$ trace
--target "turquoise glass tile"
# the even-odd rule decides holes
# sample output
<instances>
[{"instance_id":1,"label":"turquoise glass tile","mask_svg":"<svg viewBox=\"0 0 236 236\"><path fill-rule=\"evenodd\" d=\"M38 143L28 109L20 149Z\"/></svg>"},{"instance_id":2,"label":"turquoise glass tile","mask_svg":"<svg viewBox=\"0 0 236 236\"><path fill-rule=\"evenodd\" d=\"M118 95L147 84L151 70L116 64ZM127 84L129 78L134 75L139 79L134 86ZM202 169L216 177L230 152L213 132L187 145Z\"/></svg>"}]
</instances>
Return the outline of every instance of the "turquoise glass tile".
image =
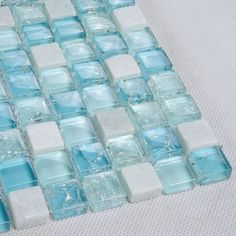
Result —
<instances>
[{"instance_id":1,"label":"turquoise glass tile","mask_svg":"<svg viewBox=\"0 0 236 236\"><path fill-rule=\"evenodd\" d=\"M178 156L166 159L165 159L158 161L154 167L155 167L156 172L159 177L162 184L163 189L163 193L167 195L170 194L176 193L189 190L195 187L197 183L197 180L193 170L189 162L182 156Z\"/></svg>"},{"instance_id":2,"label":"turquoise glass tile","mask_svg":"<svg viewBox=\"0 0 236 236\"><path fill-rule=\"evenodd\" d=\"M84 88L82 93L82 97L84 101L87 108L88 112L91 116L94 116L97 110L105 109L115 107L118 105L118 102L115 94L111 87L105 84L102 85L97 85Z\"/></svg>"},{"instance_id":3,"label":"turquoise glass tile","mask_svg":"<svg viewBox=\"0 0 236 236\"><path fill-rule=\"evenodd\" d=\"M159 101L177 97L182 96L183 96L187 93L185 87L178 74L174 71L169 71L165 72L161 72L156 74L151 75L148 84L150 88L151 89L155 99Z\"/></svg>"},{"instance_id":4,"label":"turquoise glass tile","mask_svg":"<svg viewBox=\"0 0 236 236\"><path fill-rule=\"evenodd\" d=\"M8 100L7 99L7 97L6 92L4 88L3 83L1 81L1 76L0 78L0 102Z\"/></svg>"},{"instance_id":5,"label":"turquoise glass tile","mask_svg":"<svg viewBox=\"0 0 236 236\"><path fill-rule=\"evenodd\" d=\"M73 147L71 152L74 165L77 171L79 177L82 178L85 176L99 172L105 171L110 169L111 167L110 161L101 143L89 143L91 144L87 144L80 146Z\"/></svg>"},{"instance_id":6,"label":"turquoise glass tile","mask_svg":"<svg viewBox=\"0 0 236 236\"><path fill-rule=\"evenodd\" d=\"M14 50L19 49L22 45L21 41L18 35L14 29L8 29L4 30L0 30L0 52L3 51Z\"/></svg>"},{"instance_id":7,"label":"turquoise glass tile","mask_svg":"<svg viewBox=\"0 0 236 236\"><path fill-rule=\"evenodd\" d=\"M8 232L10 229L10 220L6 209L1 199L0 201L0 233Z\"/></svg>"},{"instance_id":8,"label":"turquoise glass tile","mask_svg":"<svg viewBox=\"0 0 236 236\"><path fill-rule=\"evenodd\" d=\"M150 157L150 161L153 163L161 159L169 159L170 157L182 154L183 151L181 145L174 132L170 127L164 127L160 128L156 128L145 131L140 134L140 137L143 144L143 147Z\"/></svg>"},{"instance_id":9,"label":"turquoise glass tile","mask_svg":"<svg viewBox=\"0 0 236 236\"><path fill-rule=\"evenodd\" d=\"M86 108L79 93L76 91L69 91L67 92L57 93L50 96L51 103L54 111L56 115L59 119L63 119L66 118L81 115L85 115L86 113Z\"/></svg>"},{"instance_id":10,"label":"turquoise glass tile","mask_svg":"<svg viewBox=\"0 0 236 236\"><path fill-rule=\"evenodd\" d=\"M81 89L92 85L105 83L107 79L105 72L102 65L98 62L100 61L91 61L87 62L84 62L76 64L73 65L73 74L78 87Z\"/></svg>"},{"instance_id":11,"label":"turquoise glass tile","mask_svg":"<svg viewBox=\"0 0 236 236\"><path fill-rule=\"evenodd\" d=\"M87 199L89 204L90 208L95 212L112 208L117 207L118 207L124 204L126 197L125 193L119 182L118 178L114 172L110 171L106 172L104 172L92 175L86 176L83 180L82 185Z\"/></svg>"},{"instance_id":12,"label":"turquoise glass tile","mask_svg":"<svg viewBox=\"0 0 236 236\"><path fill-rule=\"evenodd\" d=\"M105 3L106 7L106 11L109 13L111 13L112 10L119 8L130 6L135 4L135 0L101 0Z\"/></svg>"},{"instance_id":13,"label":"turquoise glass tile","mask_svg":"<svg viewBox=\"0 0 236 236\"><path fill-rule=\"evenodd\" d=\"M72 181L67 181L62 183L52 184L47 186L44 191L45 196L48 204L49 210L54 220L59 220L64 219L75 216L85 214L88 210L88 206L86 198L84 193L81 187L77 182L76 180L70 180Z\"/></svg>"},{"instance_id":14,"label":"turquoise glass tile","mask_svg":"<svg viewBox=\"0 0 236 236\"><path fill-rule=\"evenodd\" d=\"M37 177L41 186L44 187L50 184L71 180L74 178L74 172L70 161L66 152L62 151L58 151L56 152L52 152L39 155L37 155L34 159L34 166Z\"/></svg>"},{"instance_id":15,"label":"turquoise glass tile","mask_svg":"<svg viewBox=\"0 0 236 236\"><path fill-rule=\"evenodd\" d=\"M112 33L114 34L99 35L94 37L93 44L94 49L100 59L100 60L104 60L110 57L120 54L126 54L128 53L128 49L124 41L119 33Z\"/></svg>"},{"instance_id":16,"label":"turquoise glass tile","mask_svg":"<svg viewBox=\"0 0 236 236\"><path fill-rule=\"evenodd\" d=\"M80 17L84 14L96 12L103 12L105 8L103 3L99 0L72 0L73 2L78 15Z\"/></svg>"},{"instance_id":17,"label":"turquoise glass tile","mask_svg":"<svg viewBox=\"0 0 236 236\"><path fill-rule=\"evenodd\" d=\"M229 179L232 171L232 168L225 155L221 149L220 147L211 147L192 152L189 156L189 160L196 174L198 182L201 185L211 184L212 183Z\"/></svg>"},{"instance_id":18,"label":"turquoise glass tile","mask_svg":"<svg viewBox=\"0 0 236 236\"><path fill-rule=\"evenodd\" d=\"M14 117L10 106L9 103L0 103L0 131L1 131L14 128L16 127L16 122Z\"/></svg>"},{"instance_id":19,"label":"turquoise glass tile","mask_svg":"<svg viewBox=\"0 0 236 236\"><path fill-rule=\"evenodd\" d=\"M37 185L37 180L34 173L32 168L27 158L23 157L17 157L19 158L15 158L7 160L0 161L0 173L1 185L4 192L6 194L10 192L15 191L20 189L32 187Z\"/></svg>"},{"instance_id":20,"label":"turquoise glass tile","mask_svg":"<svg viewBox=\"0 0 236 236\"><path fill-rule=\"evenodd\" d=\"M187 96L183 96L175 98L165 100L162 105L163 110L169 122L174 125L176 124L194 120L199 119L201 118L201 114L199 110L192 97L185 95Z\"/></svg>"}]
</instances>

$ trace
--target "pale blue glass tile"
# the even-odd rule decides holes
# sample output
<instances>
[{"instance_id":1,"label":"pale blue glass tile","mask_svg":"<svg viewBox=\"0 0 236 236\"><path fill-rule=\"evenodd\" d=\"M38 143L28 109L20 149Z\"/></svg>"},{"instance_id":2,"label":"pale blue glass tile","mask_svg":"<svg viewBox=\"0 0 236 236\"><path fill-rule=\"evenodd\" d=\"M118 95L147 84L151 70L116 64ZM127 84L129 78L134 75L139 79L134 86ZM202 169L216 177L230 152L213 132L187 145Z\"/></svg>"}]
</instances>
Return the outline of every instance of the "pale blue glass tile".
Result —
<instances>
[{"instance_id":1,"label":"pale blue glass tile","mask_svg":"<svg viewBox=\"0 0 236 236\"><path fill-rule=\"evenodd\" d=\"M9 74L9 76L7 78L7 85L9 93L13 99L21 98L26 97L35 96L40 94L40 88L35 75L32 71L18 71L20 72L16 72Z\"/></svg>"},{"instance_id":2,"label":"pale blue glass tile","mask_svg":"<svg viewBox=\"0 0 236 236\"><path fill-rule=\"evenodd\" d=\"M166 72L162 72L155 74L151 75L148 84L153 94L155 99L160 101L163 100L176 97L183 96L186 94L186 89L178 74L174 71L168 71Z\"/></svg>"},{"instance_id":3,"label":"pale blue glass tile","mask_svg":"<svg viewBox=\"0 0 236 236\"><path fill-rule=\"evenodd\" d=\"M66 119L60 121L60 127L63 138L66 145L69 148L74 146L81 145L94 142L96 139L96 134L91 122L86 116L80 116L72 118Z\"/></svg>"},{"instance_id":4,"label":"pale blue glass tile","mask_svg":"<svg viewBox=\"0 0 236 236\"><path fill-rule=\"evenodd\" d=\"M100 84L105 83L105 82L107 79L105 72L102 66L99 62L100 61L92 61L88 62L84 62L76 64L73 65L73 74L77 84L80 89L96 84Z\"/></svg>"},{"instance_id":5,"label":"pale blue glass tile","mask_svg":"<svg viewBox=\"0 0 236 236\"><path fill-rule=\"evenodd\" d=\"M53 219L56 220L66 219L67 218L84 214L88 211L88 205L87 200L84 193L82 189L76 180L70 180L72 181L67 181L62 183L52 184L47 186L44 191L44 194L46 198L48 204L49 210L51 214Z\"/></svg>"},{"instance_id":6,"label":"pale blue glass tile","mask_svg":"<svg viewBox=\"0 0 236 236\"><path fill-rule=\"evenodd\" d=\"M1 81L1 75L0 77L0 102L5 101L7 100L7 96L2 82Z\"/></svg>"},{"instance_id":7,"label":"pale blue glass tile","mask_svg":"<svg viewBox=\"0 0 236 236\"><path fill-rule=\"evenodd\" d=\"M117 138L108 140L106 144L106 148L109 156L111 158L112 164L113 169L117 169L118 170L123 167L145 161L147 159L146 158L143 151L141 146L138 141L135 137L131 135L126 135L128 136L124 136Z\"/></svg>"},{"instance_id":8,"label":"pale blue glass tile","mask_svg":"<svg viewBox=\"0 0 236 236\"><path fill-rule=\"evenodd\" d=\"M146 103L131 105L129 111L130 116L138 131L139 130L145 130L157 127L163 127L167 125L167 121L165 116L160 106L157 102L148 102L150 103Z\"/></svg>"},{"instance_id":9,"label":"pale blue glass tile","mask_svg":"<svg viewBox=\"0 0 236 236\"><path fill-rule=\"evenodd\" d=\"M5 160L0 162L0 171L1 185L4 192L6 194L10 192L15 191L20 189L32 187L37 185L37 180L30 164L26 157L19 157L18 158L8 159L10 160Z\"/></svg>"},{"instance_id":10,"label":"pale blue glass tile","mask_svg":"<svg viewBox=\"0 0 236 236\"><path fill-rule=\"evenodd\" d=\"M10 220L8 214L4 205L1 199L0 202L0 233L8 232L10 229Z\"/></svg>"},{"instance_id":11,"label":"pale blue glass tile","mask_svg":"<svg viewBox=\"0 0 236 236\"><path fill-rule=\"evenodd\" d=\"M126 54L128 53L128 49L124 41L119 33L112 33L114 34L99 35L94 37L93 42L94 49L96 52L100 60L105 60L106 58L114 56L120 54Z\"/></svg>"},{"instance_id":12,"label":"pale blue glass tile","mask_svg":"<svg viewBox=\"0 0 236 236\"><path fill-rule=\"evenodd\" d=\"M158 45L156 38L150 29L151 28L145 28L137 30L125 32L124 35L124 39L126 43L129 48L131 54L136 54L137 52L144 51L151 49L154 49L159 46Z\"/></svg>"},{"instance_id":13,"label":"pale blue glass tile","mask_svg":"<svg viewBox=\"0 0 236 236\"><path fill-rule=\"evenodd\" d=\"M170 157L182 154L183 151L181 145L174 132L170 127L161 127L163 128L158 128L152 129L145 131L140 134L140 138L143 144L143 146L150 158L150 161L153 163L161 159L169 159Z\"/></svg>"},{"instance_id":14,"label":"pale blue glass tile","mask_svg":"<svg viewBox=\"0 0 236 236\"><path fill-rule=\"evenodd\" d=\"M71 152L72 160L80 178L82 178L88 175L93 174L104 171L109 170L111 167L110 161L101 143L89 143L91 144L87 144L79 146L73 147Z\"/></svg>"},{"instance_id":15,"label":"pale blue glass tile","mask_svg":"<svg viewBox=\"0 0 236 236\"><path fill-rule=\"evenodd\" d=\"M118 97L122 103L126 104L127 103L136 103L147 102L151 100L152 99L152 95L144 79L140 78L136 78L134 79L129 79L120 81L116 83L116 88L118 96Z\"/></svg>"},{"instance_id":16,"label":"pale blue glass tile","mask_svg":"<svg viewBox=\"0 0 236 236\"><path fill-rule=\"evenodd\" d=\"M135 4L135 0L101 0L105 3L107 12L111 13L112 10L119 8L130 6Z\"/></svg>"},{"instance_id":17,"label":"pale blue glass tile","mask_svg":"<svg viewBox=\"0 0 236 236\"><path fill-rule=\"evenodd\" d=\"M24 127L25 126L31 124L38 123L42 123L40 122L51 120L51 115L48 107L45 101L42 97L36 96L35 97L20 99L15 102L15 106L16 114L19 124Z\"/></svg>"},{"instance_id":18,"label":"pale blue glass tile","mask_svg":"<svg viewBox=\"0 0 236 236\"><path fill-rule=\"evenodd\" d=\"M16 126L16 122L11 109L10 105L7 103L0 103L0 131L6 130L8 129L15 128Z\"/></svg>"},{"instance_id":19,"label":"pale blue glass tile","mask_svg":"<svg viewBox=\"0 0 236 236\"><path fill-rule=\"evenodd\" d=\"M99 0L72 0L74 4L76 10L79 17L82 18L80 17L84 14L95 12L103 12L105 8L103 3Z\"/></svg>"},{"instance_id":20,"label":"pale blue glass tile","mask_svg":"<svg viewBox=\"0 0 236 236\"><path fill-rule=\"evenodd\" d=\"M14 29L8 29L6 30L1 30L0 33L0 52L3 51L13 50L18 49L22 46L22 43L18 35Z\"/></svg>"},{"instance_id":21,"label":"pale blue glass tile","mask_svg":"<svg viewBox=\"0 0 236 236\"><path fill-rule=\"evenodd\" d=\"M163 193L167 195L180 192L185 191L192 189L196 186L197 182L196 177L192 168L189 162L182 156L177 156L168 159L164 159L160 161L158 161L154 167L158 176L159 176L163 189Z\"/></svg>"},{"instance_id":22,"label":"pale blue glass tile","mask_svg":"<svg viewBox=\"0 0 236 236\"><path fill-rule=\"evenodd\" d=\"M85 37L85 33L82 26L81 25L78 20L77 17L73 17L64 19L56 20L55 20L52 25L52 30L54 34L56 40L60 43L61 43L64 41L72 40L76 39L83 38Z\"/></svg>"},{"instance_id":23,"label":"pale blue glass tile","mask_svg":"<svg viewBox=\"0 0 236 236\"><path fill-rule=\"evenodd\" d=\"M14 158L23 156L27 155L27 150L24 142L19 130L15 129L11 129L6 131L0 132L0 160L4 160Z\"/></svg>"},{"instance_id":24,"label":"pale blue glass tile","mask_svg":"<svg viewBox=\"0 0 236 236\"><path fill-rule=\"evenodd\" d=\"M74 84L69 71L66 67L57 67L59 68L43 70L39 75L39 82L42 88L42 91L47 95L60 92L68 91L74 88Z\"/></svg>"},{"instance_id":25,"label":"pale blue glass tile","mask_svg":"<svg viewBox=\"0 0 236 236\"><path fill-rule=\"evenodd\" d=\"M225 155L221 149L220 147L211 147L192 152L189 156L189 160L196 174L198 181L199 184L203 185L208 184L229 179L232 171L232 168Z\"/></svg>"},{"instance_id":26,"label":"pale blue glass tile","mask_svg":"<svg viewBox=\"0 0 236 236\"><path fill-rule=\"evenodd\" d=\"M101 84L103 85L97 85L89 87L84 88L82 93L82 97L84 101L87 108L88 112L93 117L98 110L110 108L115 107L118 105L118 102L114 92L113 91L111 87L105 84Z\"/></svg>"},{"instance_id":27,"label":"pale blue glass tile","mask_svg":"<svg viewBox=\"0 0 236 236\"><path fill-rule=\"evenodd\" d=\"M37 177L41 186L44 187L48 185L53 183L57 183L70 180L74 178L74 173L71 162L70 161L66 152L62 151L58 151L56 152L52 152L39 155L37 155L34 159L34 166Z\"/></svg>"},{"instance_id":28,"label":"pale blue glass tile","mask_svg":"<svg viewBox=\"0 0 236 236\"><path fill-rule=\"evenodd\" d=\"M84 104L80 95L77 91L69 91L67 92L57 93L50 96L51 103L54 111L56 115L59 119L62 119L75 116L81 115L85 115L86 113L86 109Z\"/></svg>"},{"instance_id":29,"label":"pale blue glass tile","mask_svg":"<svg viewBox=\"0 0 236 236\"><path fill-rule=\"evenodd\" d=\"M92 175L86 176L83 180L82 185L87 199L89 204L90 208L95 212L112 208L119 207L124 204L126 197L126 195L122 187L119 182L118 178L114 172L112 171L107 171L109 172L104 172Z\"/></svg>"},{"instance_id":30,"label":"pale blue glass tile","mask_svg":"<svg viewBox=\"0 0 236 236\"><path fill-rule=\"evenodd\" d=\"M31 64L29 60L29 58L27 54L24 50L13 50L15 51L11 51L3 52L1 56L0 54L1 64L1 68L2 72L6 74L7 73L22 70L29 69L31 68Z\"/></svg>"},{"instance_id":31,"label":"pale blue glass tile","mask_svg":"<svg viewBox=\"0 0 236 236\"><path fill-rule=\"evenodd\" d=\"M188 96L183 96L166 100L163 102L162 107L165 114L169 122L174 125L176 124L194 120L199 119L201 118L201 114L199 110L192 97Z\"/></svg>"}]
</instances>

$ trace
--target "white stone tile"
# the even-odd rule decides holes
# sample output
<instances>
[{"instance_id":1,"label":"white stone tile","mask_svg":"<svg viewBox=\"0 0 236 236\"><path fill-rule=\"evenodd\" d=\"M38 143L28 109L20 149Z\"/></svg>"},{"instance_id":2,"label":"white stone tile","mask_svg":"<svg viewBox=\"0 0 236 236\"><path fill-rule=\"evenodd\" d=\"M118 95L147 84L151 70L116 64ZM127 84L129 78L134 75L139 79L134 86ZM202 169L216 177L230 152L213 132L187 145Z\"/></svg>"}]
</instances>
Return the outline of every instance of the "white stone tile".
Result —
<instances>
[{"instance_id":1,"label":"white stone tile","mask_svg":"<svg viewBox=\"0 0 236 236\"><path fill-rule=\"evenodd\" d=\"M0 29L5 29L15 27L15 23L11 14L9 7L0 7Z\"/></svg>"},{"instance_id":2,"label":"white stone tile","mask_svg":"<svg viewBox=\"0 0 236 236\"><path fill-rule=\"evenodd\" d=\"M139 163L137 164L125 167L120 170L120 174L121 180L125 189L127 193L128 198L130 202L136 202L150 199L158 196L161 195L162 191L162 185L154 169L150 163Z\"/></svg>"}]
</instances>

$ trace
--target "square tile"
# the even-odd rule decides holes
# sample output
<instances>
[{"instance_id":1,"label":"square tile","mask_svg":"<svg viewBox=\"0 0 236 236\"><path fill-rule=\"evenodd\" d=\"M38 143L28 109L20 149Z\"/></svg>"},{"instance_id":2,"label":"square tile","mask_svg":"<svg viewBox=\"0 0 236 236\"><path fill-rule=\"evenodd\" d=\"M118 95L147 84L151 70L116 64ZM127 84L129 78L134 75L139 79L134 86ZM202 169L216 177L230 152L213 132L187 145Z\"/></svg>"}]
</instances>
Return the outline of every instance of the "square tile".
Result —
<instances>
[{"instance_id":1,"label":"square tile","mask_svg":"<svg viewBox=\"0 0 236 236\"><path fill-rule=\"evenodd\" d=\"M55 122L52 121L48 122L31 125L26 127L26 134L31 152L31 154L35 156L36 155L48 152L50 152L64 149L64 143L58 128Z\"/></svg>"},{"instance_id":2,"label":"square tile","mask_svg":"<svg viewBox=\"0 0 236 236\"><path fill-rule=\"evenodd\" d=\"M205 185L225 180L229 179L231 175L232 169L232 168L221 148L217 147L212 147L208 148L204 148L190 153L188 158L194 170L197 177L198 183L201 185Z\"/></svg>"},{"instance_id":3,"label":"square tile","mask_svg":"<svg viewBox=\"0 0 236 236\"><path fill-rule=\"evenodd\" d=\"M130 202L135 202L147 200L158 196L161 195L162 191L162 185L151 164L146 162L147 163L140 163L122 168L119 173L122 182L127 194L127 196Z\"/></svg>"},{"instance_id":4,"label":"square tile","mask_svg":"<svg viewBox=\"0 0 236 236\"><path fill-rule=\"evenodd\" d=\"M4 29L13 28L15 27L15 23L14 21L10 10L9 7L3 7L3 5L0 9L0 30Z\"/></svg>"},{"instance_id":5,"label":"square tile","mask_svg":"<svg viewBox=\"0 0 236 236\"><path fill-rule=\"evenodd\" d=\"M1 199L0 202L0 233L7 232L10 230L10 220L8 214L4 205Z\"/></svg>"},{"instance_id":6,"label":"square tile","mask_svg":"<svg viewBox=\"0 0 236 236\"><path fill-rule=\"evenodd\" d=\"M112 13L112 18L116 25L119 31L127 31L139 29L144 28L147 26L147 21L145 17L139 7L135 5L136 6L130 6L117 9L115 9Z\"/></svg>"},{"instance_id":7,"label":"square tile","mask_svg":"<svg viewBox=\"0 0 236 236\"><path fill-rule=\"evenodd\" d=\"M220 146L219 142L210 126L209 125L206 120L198 120L196 121L179 124L176 128L177 134L184 148L186 153L189 153L195 150L201 149L204 148L216 146Z\"/></svg>"},{"instance_id":8,"label":"square tile","mask_svg":"<svg viewBox=\"0 0 236 236\"><path fill-rule=\"evenodd\" d=\"M170 158L159 161L158 161L154 167L163 187L163 193L167 195L184 191L192 189L196 186L197 182L195 174L190 164L184 157L180 156Z\"/></svg>"},{"instance_id":9,"label":"square tile","mask_svg":"<svg viewBox=\"0 0 236 236\"><path fill-rule=\"evenodd\" d=\"M93 12L103 12L104 10L104 4L99 0L73 0L74 5L77 11L77 14L80 18L85 14Z\"/></svg>"},{"instance_id":10,"label":"square tile","mask_svg":"<svg viewBox=\"0 0 236 236\"><path fill-rule=\"evenodd\" d=\"M47 206L42 192L39 186L30 188L16 191L12 192L8 195L8 199L10 211L12 216L13 223L16 229L23 229L47 223L48 220L49 222L49 214Z\"/></svg>"},{"instance_id":11,"label":"square tile","mask_svg":"<svg viewBox=\"0 0 236 236\"><path fill-rule=\"evenodd\" d=\"M22 43L17 33L14 29L7 29L5 30L1 30L0 39L0 51L4 51L13 50L19 49L22 45Z\"/></svg>"},{"instance_id":12,"label":"square tile","mask_svg":"<svg viewBox=\"0 0 236 236\"><path fill-rule=\"evenodd\" d=\"M134 129L132 124L127 113L124 108L113 108L115 109L111 109L100 111L98 111L95 116L95 125L102 141L105 143L110 139L111 139L127 135L131 135L134 133Z\"/></svg>"},{"instance_id":13,"label":"square tile","mask_svg":"<svg viewBox=\"0 0 236 236\"><path fill-rule=\"evenodd\" d=\"M106 5L106 9L109 13L113 11L115 9L125 7L132 5L136 4L135 3L135 0L104 0L104 1Z\"/></svg>"},{"instance_id":14,"label":"square tile","mask_svg":"<svg viewBox=\"0 0 236 236\"><path fill-rule=\"evenodd\" d=\"M119 182L118 178L114 172L110 171L106 172L104 172L92 175L90 175L84 178L82 184L85 194L89 204L90 208L95 212L112 208L119 207L124 204L126 197L125 193Z\"/></svg>"},{"instance_id":15,"label":"square tile","mask_svg":"<svg viewBox=\"0 0 236 236\"><path fill-rule=\"evenodd\" d=\"M16 127L16 122L12 112L11 106L7 103L6 102L4 103L0 103L0 131L1 131L14 128Z\"/></svg>"},{"instance_id":16,"label":"square tile","mask_svg":"<svg viewBox=\"0 0 236 236\"><path fill-rule=\"evenodd\" d=\"M52 68L61 67L66 65L66 61L62 52L58 44L56 43L53 43L49 44L36 46L31 48L31 53L33 62L35 69L39 72L44 69L48 69Z\"/></svg>"},{"instance_id":17,"label":"square tile","mask_svg":"<svg viewBox=\"0 0 236 236\"><path fill-rule=\"evenodd\" d=\"M70 161L68 156L65 151L57 151L55 152L48 152L44 154L40 154L35 157L34 160L34 168L40 184L43 188L49 185L54 183L58 183L74 179L74 172Z\"/></svg>"}]
</instances>

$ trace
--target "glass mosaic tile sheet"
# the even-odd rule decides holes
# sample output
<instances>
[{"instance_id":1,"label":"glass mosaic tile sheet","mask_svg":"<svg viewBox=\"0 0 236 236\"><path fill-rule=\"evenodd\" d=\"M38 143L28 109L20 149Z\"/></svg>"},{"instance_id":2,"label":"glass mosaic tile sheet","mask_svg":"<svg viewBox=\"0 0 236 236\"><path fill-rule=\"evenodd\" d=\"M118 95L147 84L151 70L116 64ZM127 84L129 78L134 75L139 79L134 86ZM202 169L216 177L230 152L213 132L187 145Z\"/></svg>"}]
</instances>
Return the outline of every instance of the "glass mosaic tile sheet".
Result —
<instances>
[{"instance_id":1,"label":"glass mosaic tile sheet","mask_svg":"<svg viewBox=\"0 0 236 236\"><path fill-rule=\"evenodd\" d=\"M8 232L11 228L22 229L46 223L51 217L54 221L84 214L90 211L95 212L121 206L126 203L142 201L157 197L162 194L167 195L192 189L197 186L209 184L229 179L232 169L217 138L208 123L201 118L201 114L194 100L189 94L170 59L155 37L144 16L133 0L45 0L37 4L29 0L25 6L0 7L0 180L1 188L0 211L0 232Z\"/></svg>"}]
</instances>

